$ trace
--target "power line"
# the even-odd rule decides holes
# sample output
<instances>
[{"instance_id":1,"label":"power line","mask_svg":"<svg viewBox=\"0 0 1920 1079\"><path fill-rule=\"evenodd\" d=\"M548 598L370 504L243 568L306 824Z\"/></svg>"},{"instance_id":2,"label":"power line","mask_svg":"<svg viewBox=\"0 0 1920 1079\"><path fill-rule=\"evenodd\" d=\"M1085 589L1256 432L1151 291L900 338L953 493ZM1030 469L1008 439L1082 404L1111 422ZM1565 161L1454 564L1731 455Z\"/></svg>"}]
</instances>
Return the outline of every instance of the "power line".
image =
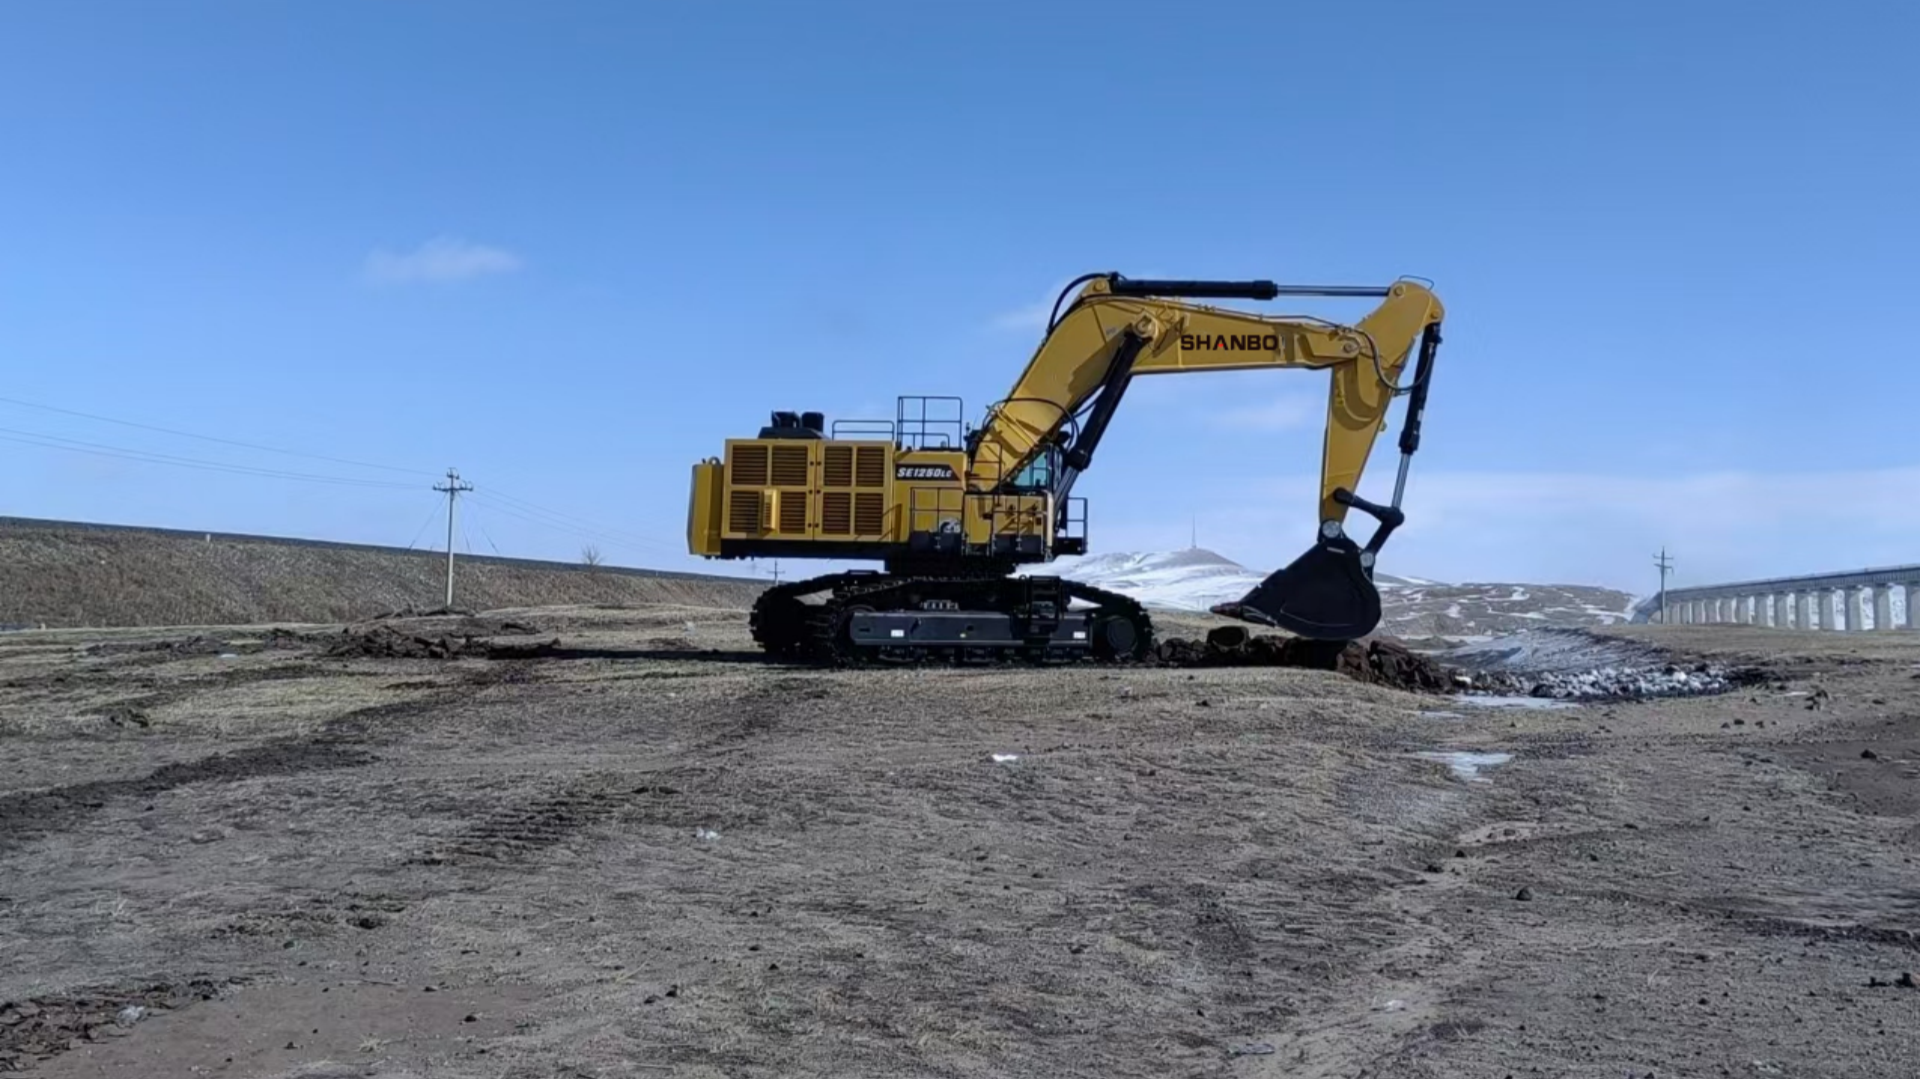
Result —
<instances>
[{"instance_id":1,"label":"power line","mask_svg":"<svg viewBox=\"0 0 1920 1079\"><path fill-rule=\"evenodd\" d=\"M183 431L6 397L0 397L0 402L21 407L56 413L176 436L289 456L300 457L371 469L418 475L435 475L428 471L360 461L275 447Z\"/></svg>"},{"instance_id":2,"label":"power line","mask_svg":"<svg viewBox=\"0 0 1920 1079\"><path fill-rule=\"evenodd\" d=\"M517 507L524 511L552 518L575 526L610 535L624 537L637 546L652 547L668 551L675 550L674 545L659 538L629 531L564 512L545 508L489 486L483 493L510 506Z\"/></svg>"},{"instance_id":3,"label":"power line","mask_svg":"<svg viewBox=\"0 0 1920 1079\"><path fill-rule=\"evenodd\" d=\"M666 549L662 544L634 535L603 528L573 524L552 511L523 509L517 505L498 500L500 496L489 487L475 492L473 500L500 514L580 538L598 540L639 553L656 554Z\"/></svg>"},{"instance_id":4,"label":"power line","mask_svg":"<svg viewBox=\"0 0 1920 1079\"><path fill-rule=\"evenodd\" d=\"M438 515L439 509L437 506L430 511L419 527L407 546L407 550L412 550L418 542L425 529L431 522L432 517Z\"/></svg>"},{"instance_id":5,"label":"power line","mask_svg":"<svg viewBox=\"0 0 1920 1079\"><path fill-rule=\"evenodd\" d=\"M415 489L413 484L293 472L183 457L7 428L0 428L0 439L21 444L149 463L286 480L387 489Z\"/></svg>"},{"instance_id":6,"label":"power line","mask_svg":"<svg viewBox=\"0 0 1920 1079\"><path fill-rule=\"evenodd\" d=\"M0 427L0 440L46 448L152 464L280 480L393 490L416 489L408 483L292 471L283 469L201 459L34 432ZM472 495L477 505L485 496L496 512L555 531L604 542L645 555L669 554L678 551L673 541L623 529L570 513L546 507L490 487ZM436 475L426 471L297 450L203 434L2 396L0 403L244 449L410 475ZM473 485L460 482L461 491L474 491Z\"/></svg>"},{"instance_id":7,"label":"power line","mask_svg":"<svg viewBox=\"0 0 1920 1079\"><path fill-rule=\"evenodd\" d=\"M485 507L495 513L539 526L574 538L606 543L619 549L633 551L640 554L651 554L651 552L641 550L625 540L521 513L502 504L486 501L483 492L477 492L469 498L476 505Z\"/></svg>"},{"instance_id":8,"label":"power line","mask_svg":"<svg viewBox=\"0 0 1920 1079\"><path fill-rule=\"evenodd\" d=\"M497 546L491 538L490 533L485 529L484 522L480 520L478 513L470 513L469 517L475 527L482 532L483 538L496 556L501 554Z\"/></svg>"}]
</instances>

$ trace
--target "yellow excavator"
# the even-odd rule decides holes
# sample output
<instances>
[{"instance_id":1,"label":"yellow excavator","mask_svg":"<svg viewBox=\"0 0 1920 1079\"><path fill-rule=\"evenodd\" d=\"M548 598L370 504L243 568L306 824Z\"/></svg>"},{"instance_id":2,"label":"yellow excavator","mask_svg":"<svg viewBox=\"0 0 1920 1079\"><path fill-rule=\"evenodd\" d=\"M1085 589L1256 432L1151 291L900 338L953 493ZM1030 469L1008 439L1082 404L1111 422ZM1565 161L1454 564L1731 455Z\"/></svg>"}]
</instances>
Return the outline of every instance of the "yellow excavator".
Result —
<instances>
[{"instance_id":1,"label":"yellow excavator","mask_svg":"<svg viewBox=\"0 0 1920 1079\"><path fill-rule=\"evenodd\" d=\"M1268 368L1325 369L1331 377L1314 546L1218 613L1326 642L1354 640L1375 630L1382 612L1372 570L1383 543L1404 520L1401 503L1441 336L1442 304L1427 285L1407 278L1382 287L1285 286L1269 281L1143 280L1108 272L1084 275L1061 291L1039 346L1009 394L970 427L958 397L900 397L892 420L836 420L829 429L822 413L775 411L756 437L726 440L724 455L694 465L688 523L689 552L716 559L807 558L882 562L881 570L854 570L775 584L760 596L750 617L754 639L775 657L807 662L1033 659L1131 660L1145 656L1154 643L1151 617L1141 604L1119 593L1021 567L1087 552L1086 499L1072 495L1135 376ZM1221 309L1198 301L1305 296L1377 298L1378 306L1355 324ZM1354 493L1393 399L1408 396L1392 503L1378 506ZM1360 510L1378 522L1364 547L1346 534L1348 511Z\"/></svg>"}]
</instances>

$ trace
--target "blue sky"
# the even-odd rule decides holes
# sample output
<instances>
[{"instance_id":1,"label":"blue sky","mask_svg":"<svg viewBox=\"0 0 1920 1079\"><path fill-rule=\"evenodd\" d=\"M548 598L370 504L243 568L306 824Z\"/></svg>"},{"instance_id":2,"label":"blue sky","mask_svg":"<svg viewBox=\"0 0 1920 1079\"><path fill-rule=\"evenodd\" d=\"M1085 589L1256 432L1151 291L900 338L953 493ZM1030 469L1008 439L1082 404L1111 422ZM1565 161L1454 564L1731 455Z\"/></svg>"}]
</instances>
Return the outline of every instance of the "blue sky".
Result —
<instances>
[{"instance_id":1,"label":"blue sky","mask_svg":"<svg viewBox=\"0 0 1920 1079\"><path fill-rule=\"evenodd\" d=\"M779 407L884 416L898 393L962 394L972 416L1007 389L1037 341L1036 307L1081 271L1367 284L1410 273L1432 279L1450 312L1422 450L1383 570L1456 580L1584 581L1645 591L1660 544L1675 552L1682 583L1920 560L1915 345L1901 328L1920 283L1911 50L1920 22L1906 4L1467 4L1438 19L1429 5L1139 4L913 4L93 3L0 5L0 397L414 472L287 457L0 402L0 513L406 543L433 517L432 474L454 464L479 487L461 549L572 559L590 538L619 564L708 568L683 553L687 468ZM1289 560L1311 537L1323 375L1279 373L1144 380L1130 394L1087 478L1097 551L1183 547L1196 520L1202 544L1261 568ZM167 466L19 442L51 439L400 486L354 486ZM1364 492L1383 495L1394 461L1384 440ZM1287 308L1357 318L1364 306Z\"/></svg>"}]
</instances>

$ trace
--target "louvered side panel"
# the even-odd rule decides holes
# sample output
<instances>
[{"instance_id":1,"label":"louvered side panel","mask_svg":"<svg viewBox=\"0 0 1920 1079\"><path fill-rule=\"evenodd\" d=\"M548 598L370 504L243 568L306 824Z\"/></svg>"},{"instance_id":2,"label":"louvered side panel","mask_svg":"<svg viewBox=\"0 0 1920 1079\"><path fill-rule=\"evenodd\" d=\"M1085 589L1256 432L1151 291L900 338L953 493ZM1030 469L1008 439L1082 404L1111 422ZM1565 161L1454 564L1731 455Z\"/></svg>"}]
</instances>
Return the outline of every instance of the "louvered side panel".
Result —
<instances>
[{"instance_id":1,"label":"louvered side panel","mask_svg":"<svg viewBox=\"0 0 1920 1079\"><path fill-rule=\"evenodd\" d=\"M805 444L772 446L771 473L770 486L782 488L805 488L809 486L809 446Z\"/></svg>"},{"instance_id":2,"label":"louvered side panel","mask_svg":"<svg viewBox=\"0 0 1920 1079\"><path fill-rule=\"evenodd\" d=\"M784 536L804 537L807 532L807 493L803 490L777 492L778 514L777 526L778 532Z\"/></svg>"},{"instance_id":3,"label":"louvered side panel","mask_svg":"<svg viewBox=\"0 0 1920 1079\"><path fill-rule=\"evenodd\" d=\"M881 446L872 446L857 448L857 460L853 485L863 488L883 488L886 484L886 448Z\"/></svg>"},{"instance_id":4,"label":"louvered side panel","mask_svg":"<svg viewBox=\"0 0 1920 1079\"><path fill-rule=\"evenodd\" d=\"M759 490L734 490L728 495L727 532L746 535L758 535L761 530L761 513L763 497Z\"/></svg>"},{"instance_id":5,"label":"louvered side panel","mask_svg":"<svg viewBox=\"0 0 1920 1079\"><path fill-rule=\"evenodd\" d=\"M824 536L847 537L854 532L854 511L853 494L845 491L826 491L821 496L821 508L820 531Z\"/></svg>"},{"instance_id":6,"label":"louvered side panel","mask_svg":"<svg viewBox=\"0 0 1920 1079\"><path fill-rule=\"evenodd\" d=\"M764 487L768 485L769 471L768 447L764 445L748 445L733 447L729 467L728 482L735 487Z\"/></svg>"},{"instance_id":7,"label":"louvered side panel","mask_svg":"<svg viewBox=\"0 0 1920 1079\"><path fill-rule=\"evenodd\" d=\"M837 445L828 445L823 448L822 484L828 488L841 488L853 486L855 448L850 446Z\"/></svg>"},{"instance_id":8,"label":"louvered side panel","mask_svg":"<svg viewBox=\"0 0 1920 1079\"><path fill-rule=\"evenodd\" d=\"M884 493L863 491L854 494L853 531L858 537L864 539L881 539L885 530L885 518L886 502Z\"/></svg>"}]
</instances>

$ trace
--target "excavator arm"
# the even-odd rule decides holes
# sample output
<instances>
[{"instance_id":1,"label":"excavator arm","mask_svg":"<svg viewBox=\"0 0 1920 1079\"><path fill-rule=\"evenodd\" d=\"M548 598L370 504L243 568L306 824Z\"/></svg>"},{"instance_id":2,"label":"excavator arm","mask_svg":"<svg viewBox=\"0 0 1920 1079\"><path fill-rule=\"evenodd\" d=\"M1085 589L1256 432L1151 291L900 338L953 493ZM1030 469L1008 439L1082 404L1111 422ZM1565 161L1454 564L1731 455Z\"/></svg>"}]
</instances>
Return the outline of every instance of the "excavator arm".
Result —
<instances>
[{"instance_id":1,"label":"excavator arm","mask_svg":"<svg viewBox=\"0 0 1920 1079\"><path fill-rule=\"evenodd\" d=\"M1400 507L1410 457L1418 447L1421 419L1444 311L1436 295L1420 284L1404 280L1382 288L1284 287L1271 282L1146 281L1099 273L1077 281L1068 290L1084 285L1063 314L1057 308L1046 335L1007 398L993 407L971 440L968 485L975 491L994 491L1052 446L1061 452L1053 491L1062 501L1088 465L1133 376L1266 368L1327 369L1330 373L1315 546L1240 600L1215 610L1320 639L1353 639L1371 631L1379 619L1379 598L1371 578L1375 557L1387 538L1404 520ZM1351 327L1308 317L1262 315L1221 309L1189 301L1222 298L1265 300L1304 295L1380 298L1379 306ZM1410 396L1392 503L1376 506L1355 493L1393 398ZM1345 535L1346 511L1358 508L1379 522L1365 549ZM1403 385L1402 372L1411 361L1416 371Z\"/></svg>"}]
</instances>

